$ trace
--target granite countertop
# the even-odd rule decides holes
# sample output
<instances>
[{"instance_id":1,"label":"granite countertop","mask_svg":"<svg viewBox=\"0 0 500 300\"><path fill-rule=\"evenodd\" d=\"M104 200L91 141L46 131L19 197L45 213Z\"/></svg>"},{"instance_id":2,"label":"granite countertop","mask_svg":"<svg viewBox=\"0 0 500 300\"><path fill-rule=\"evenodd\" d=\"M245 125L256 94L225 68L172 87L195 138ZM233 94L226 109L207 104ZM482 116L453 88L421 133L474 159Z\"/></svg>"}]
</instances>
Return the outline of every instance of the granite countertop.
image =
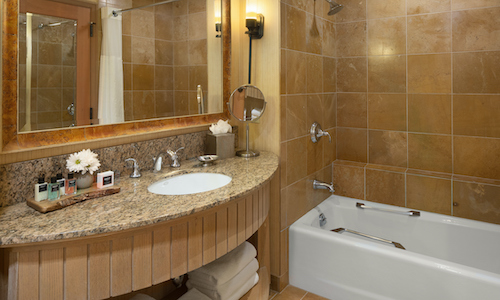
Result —
<instances>
[{"instance_id":1,"label":"granite countertop","mask_svg":"<svg viewBox=\"0 0 500 300\"><path fill-rule=\"evenodd\" d=\"M259 157L248 159L237 157L217 161L214 166L200 167L197 160L181 161L182 167L175 169L164 165L162 172L154 173L148 170L142 170L142 177L138 179L128 178L129 174L122 174L120 181L117 185L121 187L120 193L79 203L56 211L43 214L29 207L24 203L8 206L0 209L0 248L14 245L81 237L113 232L144 226L185 216L226 203L243 195L268 181L278 168L278 156L268 152L262 152ZM170 196L153 194L147 191L147 187L154 182L164 178L181 174L203 172L224 174L232 177L232 181L224 187L211 191L190 195Z\"/></svg>"}]
</instances>

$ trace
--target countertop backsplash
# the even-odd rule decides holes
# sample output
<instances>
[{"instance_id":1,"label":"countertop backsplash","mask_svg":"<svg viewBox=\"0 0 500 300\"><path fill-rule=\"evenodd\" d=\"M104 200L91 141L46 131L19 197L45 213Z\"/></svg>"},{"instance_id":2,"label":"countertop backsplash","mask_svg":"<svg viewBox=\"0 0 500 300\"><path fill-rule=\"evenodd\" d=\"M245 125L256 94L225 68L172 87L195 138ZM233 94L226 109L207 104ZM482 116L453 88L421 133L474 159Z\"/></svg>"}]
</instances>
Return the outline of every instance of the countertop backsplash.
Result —
<instances>
[{"instance_id":1,"label":"countertop backsplash","mask_svg":"<svg viewBox=\"0 0 500 300\"><path fill-rule=\"evenodd\" d=\"M132 171L132 163L126 163L124 159L131 158L135 158L138 162L141 170L150 170L153 166L153 157L159 153L169 150L176 150L181 147L185 147L185 149L179 152L181 161L203 155L208 131L199 132L122 145L91 150L96 153L101 164L99 172L110 170L120 172L120 177L129 176ZM34 187L38 177L45 174L46 181L50 181L50 177L54 177L58 173L62 172L64 177L67 178L66 160L70 154L51 157L9 164L0 165L0 207L7 206L23 202L30 198L34 198ZM163 167L168 167L170 160L167 155L163 162Z\"/></svg>"}]
</instances>

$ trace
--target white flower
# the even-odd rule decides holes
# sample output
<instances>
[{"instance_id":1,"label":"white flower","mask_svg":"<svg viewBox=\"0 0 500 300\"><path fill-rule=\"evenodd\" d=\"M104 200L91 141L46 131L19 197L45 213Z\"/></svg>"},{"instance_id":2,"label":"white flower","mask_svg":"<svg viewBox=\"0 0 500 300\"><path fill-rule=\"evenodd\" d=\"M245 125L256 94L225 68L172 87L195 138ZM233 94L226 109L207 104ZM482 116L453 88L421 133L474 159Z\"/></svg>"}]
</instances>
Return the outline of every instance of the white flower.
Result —
<instances>
[{"instance_id":1,"label":"white flower","mask_svg":"<svg viewBox=\"0 0 500 300\"><path fill-rule=\"evenodd\" d=\"M100 166L100 162L97 158L97 154L93 153L90 149L86 149L77 153L71 154L67 160L66 168L72 172L80 172L84 175L87 171L91 174L96 171L97 171Z\"/></svg>"}]
</instances>

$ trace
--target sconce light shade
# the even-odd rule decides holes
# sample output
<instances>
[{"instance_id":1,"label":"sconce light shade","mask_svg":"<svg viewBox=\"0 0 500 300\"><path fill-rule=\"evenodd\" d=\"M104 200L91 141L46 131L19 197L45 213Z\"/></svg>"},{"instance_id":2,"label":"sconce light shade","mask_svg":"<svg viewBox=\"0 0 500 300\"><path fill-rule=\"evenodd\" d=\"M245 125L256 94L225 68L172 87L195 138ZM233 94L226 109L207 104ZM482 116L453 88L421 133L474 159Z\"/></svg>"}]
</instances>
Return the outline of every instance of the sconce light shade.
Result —
<instances>
[{"instance_id":1,"label":"sconce light shade","mask_svg":"<svg viewBox=\"0 0 500 300\"><path fill-rule=\"evenodd\" d=\"M264 31L264 16L261 14L251 13L247 13L246 20L246 26L249 30L245 33L249 35L252 39L260 39L263 37Z\"/></svg>"}]
</instances>

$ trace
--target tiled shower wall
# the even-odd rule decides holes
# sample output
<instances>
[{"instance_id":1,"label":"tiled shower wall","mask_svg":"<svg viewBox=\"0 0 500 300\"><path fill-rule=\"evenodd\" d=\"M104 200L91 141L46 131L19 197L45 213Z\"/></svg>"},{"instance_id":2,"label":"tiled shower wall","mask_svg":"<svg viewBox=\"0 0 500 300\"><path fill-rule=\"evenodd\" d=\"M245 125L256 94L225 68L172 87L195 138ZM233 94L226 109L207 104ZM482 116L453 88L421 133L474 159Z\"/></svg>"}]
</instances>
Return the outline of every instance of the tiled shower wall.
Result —
<instances>
[{"instance_id":1,"label":"tiled shower wall","mask_svg":"<svg viewBox=\"0 0 500 300\"><path fill-rule=\"evenodd\" d=\"M273 269L273 288L280 290L288 283L288 227L306 212L328 197L329 193L324 190L312 190L312 179L330 182L332 177L331 163L336 159L336 122L335 118L336 96L336 50L334 17L326 15L328 4L324 1L311 1L281 1L281 81L280 86L281 102L281 131L280 156L281 160L280 249L280 263L279 270ZM313 143L308 132L313 122L318 122L324 130L330 133L332 140L331 144L327 137L322 137L318 143Z\"/></svg>"},{"instance_id":2,"label":"tiled shower wall","mask_svg":"<svg viewBox=\"0 0 500 300\"><path fill-rule=\"evenodd\" d=\"M334 182L340 195L500 224L500 17L500 2L488 0L342 0L345 8L336 15L337 59L337 160L334 164Z\"/></svg>"},{"instance_id":3,"label":"tiled shower wall","mask_svg":"<svg viewBox=\"0 0 500 300\"><path fill-rule=\"evenodd\" d=\"M194 114L198 113L196 93L197 85L201 85L205 96L208 92L207 56L206 0L184 0L175 2L123 13L122 41L123 45L125 117L126 121ZM161 1L155 0L100 0L100 6L108 6L122 8L138 7L155 3Z\"/></svg>"}]
</instances>

